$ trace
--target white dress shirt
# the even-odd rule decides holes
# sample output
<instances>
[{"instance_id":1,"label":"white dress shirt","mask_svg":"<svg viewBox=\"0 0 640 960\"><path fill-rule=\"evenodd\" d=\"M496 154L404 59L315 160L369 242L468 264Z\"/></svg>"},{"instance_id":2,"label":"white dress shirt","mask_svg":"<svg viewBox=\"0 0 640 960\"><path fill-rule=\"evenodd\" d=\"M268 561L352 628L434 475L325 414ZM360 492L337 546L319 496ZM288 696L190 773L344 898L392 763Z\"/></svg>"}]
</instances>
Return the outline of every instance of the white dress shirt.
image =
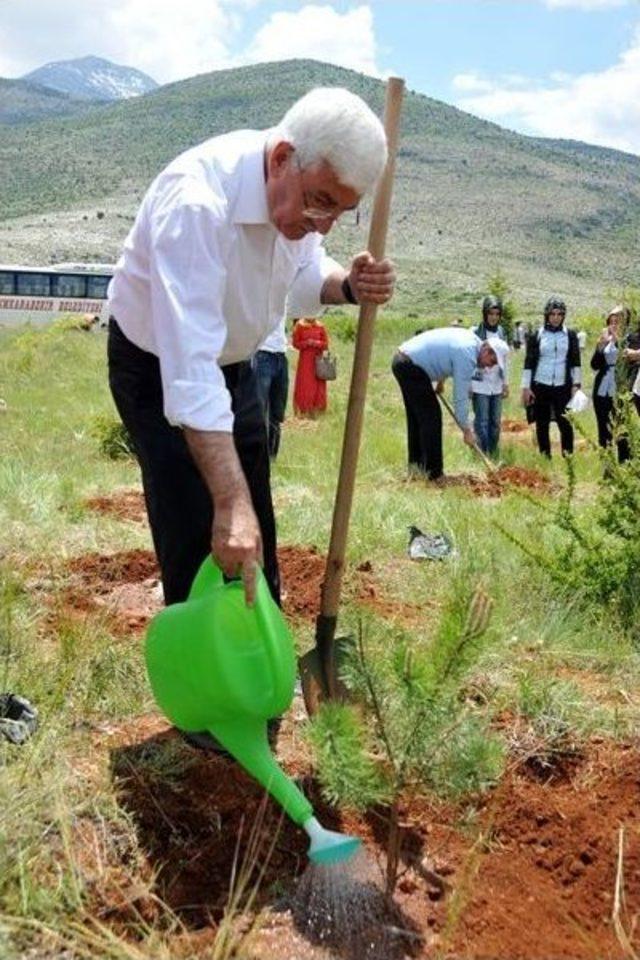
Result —
<instances>
[{"instance_id":1,"label":"white dress shirt","mask_svg":"<svg viewBox=\"0 0 640 960\"><path fill-rule=\"evenodd\" d=\"M269 335L260 346L258 350L273 353L286 353L287 347L287 341L285 319L283 316L278 325Z\"/></svg>"},{"instance_id":2,"label":"white dress shirt","mask_svg":"<svg viewBox=\"0 0 640 960\"><path fill-rule=\"evenodd\" d=\"M211 139L179 156L154 180L143 201L109 287L110 309L128 340L159 357L166 417L170 423L202 430L232 432L233 413L220 366L249 359L281 321L289 292L299 316L319 313L322 283L339 265L324 253L321 234L311 233L297 241L287 240L269 221L264 170L264 150L271 131L238 131Z\"/></svg>"}]
</instances>

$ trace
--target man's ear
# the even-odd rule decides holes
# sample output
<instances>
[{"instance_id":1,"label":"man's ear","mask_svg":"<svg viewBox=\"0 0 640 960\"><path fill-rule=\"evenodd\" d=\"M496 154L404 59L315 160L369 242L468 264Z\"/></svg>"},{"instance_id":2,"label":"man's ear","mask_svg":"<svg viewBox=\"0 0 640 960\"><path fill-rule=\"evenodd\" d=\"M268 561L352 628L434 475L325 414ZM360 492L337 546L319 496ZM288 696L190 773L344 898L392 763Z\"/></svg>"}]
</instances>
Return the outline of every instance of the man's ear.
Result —
<instances>
[{"instance_id":1,"label":"man's ear","mask_svg":"<svg viewBox=\"0 0 640 960\"><path fill-rule=\"evenodd\" d=\"M295 151L293 145L286 141L278 141L269 151L268 155L267 166L268 176L276 178L286 170Z\"/></svg>"}]
</instances>

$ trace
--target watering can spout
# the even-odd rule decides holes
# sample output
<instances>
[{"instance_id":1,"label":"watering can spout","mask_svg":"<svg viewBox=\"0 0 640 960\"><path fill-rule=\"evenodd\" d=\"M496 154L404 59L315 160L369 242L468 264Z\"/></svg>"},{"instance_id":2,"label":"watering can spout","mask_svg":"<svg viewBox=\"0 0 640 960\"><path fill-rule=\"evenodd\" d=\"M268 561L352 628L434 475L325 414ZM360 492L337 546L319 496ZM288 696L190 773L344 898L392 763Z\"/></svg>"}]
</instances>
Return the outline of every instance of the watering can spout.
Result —
<instances>
[{"instance_id":1,"label":"watering can spout","mask_svg":"<svg viewBox=\"0 0 640 960\"><path fill-rule=\"evenodd\" d=\"M292 780L282 771L271 751L268 740L266 721L249 718L234 718L233 720L217 722L210 727L210 731L253 777L258 780L282 807L287 814L297 825L302 826L313 814L313 808L307 799Z\"/></svg>"}]
</instances>

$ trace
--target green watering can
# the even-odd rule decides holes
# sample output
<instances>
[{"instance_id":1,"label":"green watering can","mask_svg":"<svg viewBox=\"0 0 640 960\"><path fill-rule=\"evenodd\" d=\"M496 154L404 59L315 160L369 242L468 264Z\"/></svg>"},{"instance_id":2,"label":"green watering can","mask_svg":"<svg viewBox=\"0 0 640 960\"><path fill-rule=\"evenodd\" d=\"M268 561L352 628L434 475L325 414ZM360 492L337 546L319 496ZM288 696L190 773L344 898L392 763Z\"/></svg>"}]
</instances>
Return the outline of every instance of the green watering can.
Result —
<instances>
[{"instance_id":1,"label":"green watering can","mask_svg":"<svg viewBox=\"0 0 640 960\"><path fill-rule=\"evenodd\" d=\"M267 721L284 713L293 699L296 669L293 641L281 611L272 598L262 571L258 571L255 606L246 607L243 583L239 579L225 582L222 573L209 556L198 570L187 601L167 606L150 622L146 639L146 660L151 686L158 705L177 728L189 732L209 731L275 799L296 824L304 828L311 840L309 858L316 863L333 863L349 856L361 845L359 839L324 829L314 817L312 806L293 781L284 774L270 750L267 735Z\"/></svg>"}]
</instances>

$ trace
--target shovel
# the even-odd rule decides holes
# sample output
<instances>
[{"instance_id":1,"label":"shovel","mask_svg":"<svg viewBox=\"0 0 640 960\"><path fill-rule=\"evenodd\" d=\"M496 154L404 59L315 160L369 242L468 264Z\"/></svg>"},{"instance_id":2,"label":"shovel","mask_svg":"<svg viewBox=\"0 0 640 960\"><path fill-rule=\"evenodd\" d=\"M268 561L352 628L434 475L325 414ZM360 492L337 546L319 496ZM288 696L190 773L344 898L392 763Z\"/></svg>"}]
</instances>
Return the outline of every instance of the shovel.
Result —
<instances>
[{"instance_id":1,"label":"shovel","mask_svg":"<svg viewBox=\"0 0 640 960\"><path fill-rule=\"evenodd\" d=\"M321 593L320 612L316 621L315 647L299 659L299 670L306 709L310 716L316 713L320 704L327 699L342 699L346 691L339 679L339 665L342 650L352 642L349 638L335 638L340 595L345 563L346 546L362 428L364 408L377 309L377 304L365 303L360 308L340 467L334 507L330 541ZM404 84L402 79L393 77L387 80L384 123L388 146L387 163L375 194L367 249L378 260L384 257Z\"/></svg>"},{"instance_id":2,"label":"shovel","mask_svg":"<svg viewBox=\"0 0 640 960\"><path fill-rule=\"evenodd\" d=\"M499 464L497 465L487 457L476 442L471 445L471 447L482 462L487 470L491 474L495 474L499 468ZM442 404L451 416L455 423L459 426L455 413L451 405L447 399L443 394L439 393L438 396Z\"/></svg>"}]
</instances>

